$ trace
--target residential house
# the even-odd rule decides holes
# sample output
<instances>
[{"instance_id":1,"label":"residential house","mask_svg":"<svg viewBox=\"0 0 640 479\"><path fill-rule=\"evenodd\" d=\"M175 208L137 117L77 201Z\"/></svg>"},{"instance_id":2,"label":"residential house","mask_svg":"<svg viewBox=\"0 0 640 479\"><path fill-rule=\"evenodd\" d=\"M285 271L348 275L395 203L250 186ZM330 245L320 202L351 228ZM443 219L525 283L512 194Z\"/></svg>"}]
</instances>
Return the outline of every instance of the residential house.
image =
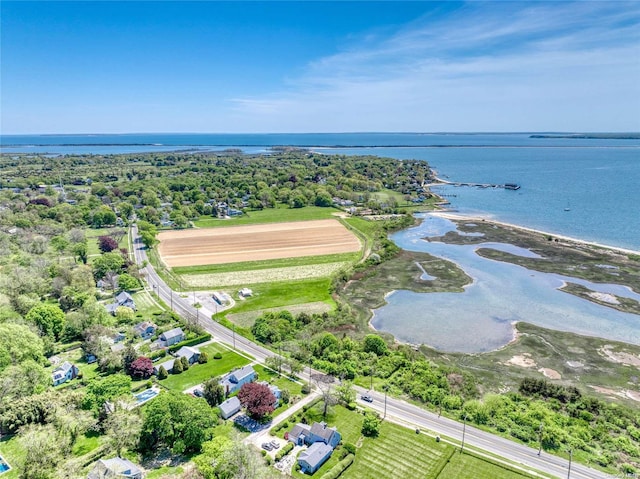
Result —
<instances>
[{"instance_id":1,"label":"residential house","mask_svg":"<svg viewBox=\"0 0 640 479\"><path fill-rule=\"evenodd\" d=\"M200 355L200 351L196 348L185 346L178 350L175 354L175 359L171 359L159 364L154 366L154 372L157 376L161 367L164 367L167 372L170 372L173 368L174 362L182 357L186 357L189 363L193 364L198 361Z\"/></svg>"},{"instance_id":2,"label":"residential house","mask_svg":"<svg viewBox=\"0 0 640 479\"><path fill-rule=\"evenodd\" d=\"M298 423L288 434L287 439L297 445L311 445L317 442L321 442L335 448L341 440L341 436L335 427L329 428L325 422L317 423L317 422L310 426L306 424Z\"/></svg>"},{"instance_id":3,"label":"residential house","mask_svg":"<svg viewBox=\"0 0 640 479\"><path fill-rule=\"evenodd\" d=\"M219 404L220 414L223 419L228 419L241 410L241 404L237 396L234 396Z\"/></svg>"},{"instance_id":4,"label":"residential house","mask_svg":"<svg viewBox=\"0 0 640 479\"><path fill-rule=\"evenodd\" d=\"M333 452L333 447L330 446L321 442L317 442L312 444L309 448L301 452L298 457L298 463L302 472L308 474L313 474L329 459Z\"/></svg>"},{"instance_id":5,"label":"residential house","mask_svg":"<svg viewBox=\"0 0 640 479\"><path fill-rule=\"evenodd\" d=\"M304 450L298 457L298 462L302 471L309 474L313 474L331 455L334 449L341 440L341 436L337 429L328 427L325 422L317 423L317 422L310 426L306 424L299 423L284 437L296 445L309 445L308 449Z\"/></svg>"},{"instance_id":6,"label":"residential house","mask_svg":"<svg viewBox=\"0 0 640 479\"><path fill-rule=\"evenodd\" d=\"M155 334L157 326L151 322L147 321L144 321L139 323L134 326L134 333L139 336L143 339L147 339Z\"/></svg>"},{"instance_id":7,"label":"residential house","mask_svg":"<svg viewBox=\"0 0 640 479\"><path fill-rule=\"evenodd\" d=\"M116 343L126 340L126 336L125 333L121 332L115 332L111 337L111 338L115 344Z\"/></svg>"},{"instance_id":8,"label":"residential house","mask_svg":"<svg viewBox=\"0 0 640 479\"><path fill-rule=\"evenodd\" d=\"M189 364L193 364L198 361L200 355L200 351L196 348L191 347L187 346L183 346L175 353L176 357L180 358L182 357L186 357L189 363Z\"/></svg>"},{"instance_id":9,"label":"residential house","mask_svg":"<svg viewBox=\"0 0 640 479\"><path fill-rule=\"evenodd\" d=\"M182 329L178 327L165 332L160 335L159 339L162 344L167 347L179 343L185 339L185 335Z\"/></svg>"},{"instance_id":10,"label":"residential house","mask_svg":"<svg viewBox=\"0 0 640 479\"><path fill-rule=\"evenodd\" d=\"M132 309L132 310L136 310L135 302L130 294L124 291L118 294L115 299L115 302L107 305L106 308L108 312L114 315L118 307L128 307Z\"/></svg>"},{"instance_id":11,"label":"residential house","mask_svg":"<svg viewBox=\"0 0 640 479\"><path fill-rule=\"evenodd\" d=\"M56 386L72 379L76 378L79 372L78 368L70 362L66 361L61 365L59 366L53 371L52 376L53 385Z\"/></svg>"},{"instance_id":12,"label":"residential house","mask_svg":"<svg viewBox=\"0 0 640 479\"><path fill-rule=\"evenodd\" d=\"M258 383L268 386L270 391L271 391L275 398L274 408L277 408L279 404L279 400L281 399L281 391L278 386L270 384L265 381Z\"/></svg>"},{"instance_id":13,"label":"residential house","mask_svg":"<svg viewBox=\"0 0 640 479\"><path fill-rule=\"evenodd\" d=\"M113 478L140 479L144 479L144 474L141 468L127 459L116 457L111 459L101 459L96 462L92 470L88 474L87 479L109 479Z\"/></svg>"},{"instance_id":14,"label":"residential house","mask_svg":"<svg viewBox=\"0 0 640 479\"><path fill-rule=\"evenodd\" d=\"M246 366L235 370L223 377L220 383L225 390L225 394L228 395L233 393L239 390L243 384L253 382L257 377L255 370L250 366Z\"/></svg>"}]
</instances>

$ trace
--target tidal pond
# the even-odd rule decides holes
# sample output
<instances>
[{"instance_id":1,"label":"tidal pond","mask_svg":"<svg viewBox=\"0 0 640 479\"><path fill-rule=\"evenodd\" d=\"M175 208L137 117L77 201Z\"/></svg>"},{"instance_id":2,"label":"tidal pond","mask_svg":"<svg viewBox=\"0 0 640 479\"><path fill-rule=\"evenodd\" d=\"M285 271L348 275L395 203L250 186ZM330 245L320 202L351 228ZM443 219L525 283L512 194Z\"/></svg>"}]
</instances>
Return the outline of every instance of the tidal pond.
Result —
<instances>
[{"instance_id":1,"label":"tidal pond","mask_svg":"<svg viewBox=\"0 0 640 479\"><path fill-rule=\"evenodd\" d=\"M477 248L492 248L522 256L537 257L536 253L512 245L499 243L484 243L473 245L455 245L423 239L441 236L457 228L451 220L426 213L420 225L396 233L390 238L403 249L424 252L452 261L462 268L474 281L461 293L417 293L401 290L387 296L387 305L374 311L371 323L374 328L393 334L400 341L413 344L425 344L441 351L475 353L498 349L512 341L514 333L513 322L523 321L547 328L632 343L640 345L640 316L623 312L585 300L559 290L565 282L578 283L594 291L626 297L640 301L640 295L622 285L593 283L581 279L530 270L517 265L483 258L476 253Z\"/></svg>"}]
</instances>

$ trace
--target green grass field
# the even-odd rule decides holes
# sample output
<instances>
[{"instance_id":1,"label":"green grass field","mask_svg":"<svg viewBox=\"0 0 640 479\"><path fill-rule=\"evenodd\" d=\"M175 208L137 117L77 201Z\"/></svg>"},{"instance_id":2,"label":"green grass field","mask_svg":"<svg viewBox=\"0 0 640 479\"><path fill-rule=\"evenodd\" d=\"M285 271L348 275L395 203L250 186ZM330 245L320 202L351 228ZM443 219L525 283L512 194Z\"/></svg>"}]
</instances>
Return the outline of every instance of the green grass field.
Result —
<instances>
[{"instance_id":1,"label":"green grass field","mask_svg":"<svg viewBox=\"0 0 640 479\"><path fill-rule=\"evenodd\" d=\"M216 343L213 343L198 349L207 353L209 360L206 364L192 364L188 370L178 375L170 374L167 379L159 381L159 384L171 390L180 391L201 383L213 377L222 375L236 368L248 364L250 360ZM213 359L213 355L219 351L222 355L222 359Z\"/></svg>"},{"instance_id":2,"label":"green grass field","mask_svg":"<svg viewBox=\"0 0 640 479\"><path fill-rule=\"evenodd\" d=\"M317 302L321 301L331 305L332 307L336 305L331 297L329 289L331 280L328 278L320 278L316 279L302 280L293 282L261 283L252 286L253 296L243 301L237 301L235 307L230 310L233 314L263 309L300 304Z\"/></svg>"},{"instance_id":3,"label":"green grass field","mask_svg":"<svg viewBox=\"0 0 640 479\"><path fill-rule=\"evenodd\" d=\"M290 258L232 263L213 265L201 265L172 268L172 273L180 275L191 274L224 273L229 272L248 271L277 268L331 263L338 262L353 262L359 259L361 253L342 253L336 254Z\"/></svg>"},{"instance_id":4,"label":"green grass field","mask_svg":"<svg viewBox=\"0 0 640 479\"><path fill-rule=\"evenodd\" d=\"M301 208L290 208L285 205L278 205L277 208L269 208L257 211L249 211L243 216L230 219L221 219L209 217L202 218L193 222L195 226L200 228L255 224L273 223L282 222L304 221L333 218L332 214L340 210L329 206L325 208L313 206L308 206Z\"/></svg>"},{"instance_id":5,"label":"green grass field","mask_svg":"<svg viewBox=\"0 0 640 479\"><path fill-rule=\"evenodd\" d=\"M332 310L332 306L323 302L312 302L314 303L309 303L257 310L235 314L227 314L226 319L243 328L251 328L254 324L256 319L264 313L267 312L278 312L286 310L295 316L303 311L309 314L320 314L324 312L328 312Z\"/></svg>"}]
</instances>

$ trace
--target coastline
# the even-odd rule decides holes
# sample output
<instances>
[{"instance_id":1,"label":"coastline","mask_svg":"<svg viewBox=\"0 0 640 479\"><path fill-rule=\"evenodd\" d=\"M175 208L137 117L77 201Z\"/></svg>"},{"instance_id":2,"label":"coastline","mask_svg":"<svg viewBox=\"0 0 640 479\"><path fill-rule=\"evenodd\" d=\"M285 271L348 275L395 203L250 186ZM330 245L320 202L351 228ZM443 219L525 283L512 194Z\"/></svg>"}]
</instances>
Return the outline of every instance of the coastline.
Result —
<instances>
[{"instance_id":1,"label":"coastline","mask_svg":"<svg viewBox=\"0 0 640 479\"><path fill-rule=\"evenodd\" d=\"M514 228L524 231L546 235L578 245L588 246L606 249L623 254L640 255L640 250L635 250L608 245L596 242L587 241L572 237L510 223L505 222L493 219L489 216L471 215L443 210L433 211L427 213L433 215L452 220L471 221L484 221L507 227Z\"/></svg>"}]
</instances>

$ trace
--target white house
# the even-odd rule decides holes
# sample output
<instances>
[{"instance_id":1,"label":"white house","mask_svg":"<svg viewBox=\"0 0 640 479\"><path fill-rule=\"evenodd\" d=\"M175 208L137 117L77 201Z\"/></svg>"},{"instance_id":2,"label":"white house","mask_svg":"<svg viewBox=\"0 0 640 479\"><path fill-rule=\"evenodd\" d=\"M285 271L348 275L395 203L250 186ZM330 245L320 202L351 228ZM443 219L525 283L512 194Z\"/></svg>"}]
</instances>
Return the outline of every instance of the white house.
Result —
<instances>
[{"instance_id":1,"label":"white house","mask_svg":"<svg viewBox=\"0 0 640 479\"><path fill-rule=\"evenodd\" d=\"M76 378L79 372L78 368L70 362L66 361L61 365L59 366L53 371L52 376L53 385L56 386L70 380Z\"/></svg>"}]
</instances>

